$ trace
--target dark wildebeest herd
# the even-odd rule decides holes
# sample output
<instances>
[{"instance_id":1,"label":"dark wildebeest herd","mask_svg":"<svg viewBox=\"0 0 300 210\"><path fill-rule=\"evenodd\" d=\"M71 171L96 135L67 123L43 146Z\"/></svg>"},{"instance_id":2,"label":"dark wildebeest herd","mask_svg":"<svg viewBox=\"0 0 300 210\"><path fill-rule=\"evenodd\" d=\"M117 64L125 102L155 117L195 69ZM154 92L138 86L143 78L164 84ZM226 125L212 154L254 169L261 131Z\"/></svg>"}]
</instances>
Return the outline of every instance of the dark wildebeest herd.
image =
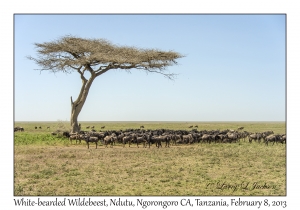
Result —
<instances>
[{"instance_id":1,"label":"dark wildebeest herd","mask_svg":"<svg viewBox=\"0 0 300 210\"><path fill-rule=\"evenodd\" d=\"M187 130L173 130L167 129L145 130L143 125L138 129L114 130L103 131L101 130L98 133L94 128L94 126L88 126L85 128L93 128L89 131L81 131L77 133L71 133L66 131L62 132L63 136L69 139L72 144L73 139L77 143L81 143L82 140L86 142L89 149L90 143L95 143L97 148L99 141L106 147L110 146L111 147L117 143L122 144L124 148L127 143L129 147L134 143L138 148L141 144L145 148L154 145L158 148L162 147L163 142L167 148L171 146L169 145L204 143L234 143L248 140L249 143L256 142L260 143L263 141L266 145L278 143L286 143L286 134L276 134L272 131L270 131L251 133L244 130L244 127L240 127L235 130L201 130L193 129L189 131ZM24 128L19 126L14 128L14 132L19 131L24 131ZM35 126L35 129L42 129L42 127ZM56 132L52 132L51 135L56 135ZM103 125L100 129L106 128ZM194 128L190 126L187 128ZM199 126L193 126L196 128ZM48 130L50 127L47 127Z\"/></svg>"},{"instance_id":2,"label":"dark wildebeest herd","mask_svg":"<svg viewBox=\"0 0 300 210\"><path fill-rule=\"evenodd\" d=\"M261 143L262 141L267 145L270 143L286 143L286 134L276 134L272 131L250 133L246 131L241 131L245 128L240 127L236 130L200 130L194 129L190 131L186 130L171 130L167 129L145 130L141 125L140 129L113 130L103 131L98 132L93 129L90 131L81 131L77 133L64 132L63 136L67 137L72 142L73 141L81 143L82 140L86 142L89 149L90 143L95 143L97 148L99 141L106 147L113 147L117 143L122 144L123 148L127 143L129 148L133 144L138 147L141 145L145 148L154 145L158 148L162 147L163 143L167 148L171 145L205 143L211 144L212 143L235 143L248 140L249 143L256 142Z\"/></svg>"}]
</instances>

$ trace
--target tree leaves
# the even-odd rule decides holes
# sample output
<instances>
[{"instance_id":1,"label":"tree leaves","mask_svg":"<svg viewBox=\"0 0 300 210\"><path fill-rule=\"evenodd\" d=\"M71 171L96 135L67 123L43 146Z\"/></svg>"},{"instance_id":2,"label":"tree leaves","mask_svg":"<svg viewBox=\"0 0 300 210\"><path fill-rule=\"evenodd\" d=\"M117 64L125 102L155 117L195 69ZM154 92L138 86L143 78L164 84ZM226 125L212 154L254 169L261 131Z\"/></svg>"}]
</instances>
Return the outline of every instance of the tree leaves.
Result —
<instances>
[{"instance_id":1,"label":"tree leaves","mask_svg":"<svg viewBox=\"0 0 300 210\"><path fill-rule=\"evenodd\" d=\"M184 57L184 56L176 52L170 51L163 51L155 49L140 49L135 47L119 46L115 45L104 39L85 39L69 35L60 38L60 39L53 41L41 43L34 43L37 49L38 57L34 58L30 56L27 57L35 62L38 66L42 67L41 71L48 70L55 72L59 72L70 73L74 71L81 73L81 77L85 69L96 76L100 75L111 69L123 69L129 71L134 68L146 71L150 73L158 73L162 74L168 78L173 80L174 74L165 73L166 67L170 66L177 63L176 59Z\"/></svg>"}]
</instances>

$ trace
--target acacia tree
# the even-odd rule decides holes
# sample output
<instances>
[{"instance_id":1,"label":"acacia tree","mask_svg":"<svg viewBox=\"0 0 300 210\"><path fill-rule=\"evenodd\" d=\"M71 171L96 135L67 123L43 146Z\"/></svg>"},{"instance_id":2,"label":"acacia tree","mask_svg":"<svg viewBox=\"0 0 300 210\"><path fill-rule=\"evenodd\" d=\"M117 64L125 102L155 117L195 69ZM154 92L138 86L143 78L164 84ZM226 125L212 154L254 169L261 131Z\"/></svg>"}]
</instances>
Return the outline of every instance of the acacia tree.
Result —
<instances>
[{"instance_id":1,"label":"acacia tree","mask_svg":"<svg viewBox=\"0 0 300 210\"><path fill-rule=\"evenodd\" d=\"M169 79L174 79L175 74L166 72L168 66L178 63L175 60L184 56L179 53L171 51L163 51L155 49L142 49L134 47L121 46L115 45L104 39L85 39L68 35L54 41L34 44L37 49L37 57L35 58L28 55L28 59L35 61L36 64L41 67L40 71L50 71L54 73L59 72L70 73L77 72L81 78L82 84L80 92L76 100L73 100L71 95L71 120L70 118L72 132L77 132L81 129L78 124L78 117L87 98L91 86L96 77L97 77L112 69L120 69L128 71L135 69L143 70L150 73L156 73L161 74Z\"/></svg>"}]
</instances>

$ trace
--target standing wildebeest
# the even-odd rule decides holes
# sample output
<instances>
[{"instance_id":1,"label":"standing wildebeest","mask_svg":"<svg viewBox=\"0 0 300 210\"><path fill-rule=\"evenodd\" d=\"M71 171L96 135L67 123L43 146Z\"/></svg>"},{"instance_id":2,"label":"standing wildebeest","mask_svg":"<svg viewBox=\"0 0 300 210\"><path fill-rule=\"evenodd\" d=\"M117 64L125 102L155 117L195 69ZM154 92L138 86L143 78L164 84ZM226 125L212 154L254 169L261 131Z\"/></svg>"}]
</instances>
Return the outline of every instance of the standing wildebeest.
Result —
<instances>
[{"instance_id":1,"label":"standing wildebeest","mask_svg":"<svg viewBox=\"0 0 300 210\"><path fill-rule=\"evenodd\" d=\"M141 127L140 125L140 129L143 129L144 128L143 124Z\"/></svg>"},{"instance_id":2,"label":"standing wildebeest","mask_svg":"<svg viewBox=\"0 0 300 210\"><path fill-rule=\"evenodd\" d=\"M76 145L78 140L80 144L81 143L81 139L79 138L79 134L77 133L70 133L69 138L69 139L72 145L72 140L75 140L76 141Z\"/></svg>"},{"instance_id":3,"label":"standing wildebeest","mask_svg":"<svg viewBox=\"0 0 300 210\"><path fill-rule=\"evenodd\" d=\"M165 148L166 147L170 147L171 136L169 135L162 135L158 137L161 139L161 142L166 142Z\"/></svg>"},{"instance_id":4,"label":"standing wildebeest","mask_svg":"<svg viewBox=\"0 0 300 210\"><path fill-rule=\"evenodd\" d=\"M145 135L141 135L143 136L137 136L136 139L137 146L139 149L139 143L143 143L144 148L146 148L146 144L148 143L147 138L147 136ZM149 146L150 148L150 143Z\"/></svg>"},{"instance_id":5,"label":"standing wildebeest","mask_svg":"<svg viewBox=\"0 0 300 210\"><path fill-rule=\"evenodd\" d=\"M131 135L124 136L122 139L123 147L125 147L125 144L128 143L129 144L129 148L131 143L136 137L135 134L129 134Z\"/></svg>"},{"instance_id":6,"label":"standing wildebeest","mask_svg":"<svg viewBox=\"0 0 300 210\"><path fill-rule=\"evenodd\" d=\"M267 147L269 142L273 142L273 144L274 146L274 143L280 141L281 137L280 135L276 135L272 134L268 136L265 138L265 145L266 143Z\"/></svg>"},{"instance_id":7,"label":"standing wildebeest","mask_svg":"<svg viewBox=\"0 0 300 210\"><path fill-rule=\"evenodd\" d=\"M239 127L238 130L243 130L245 128L243 127Z\"/></svg>"},{"instance_id":8,"label":"standing wildebeest","mask_svg":"<svg viewBox=\"0 0 300 210\"><path fill-rule=\"evenodd\" d=\"M104 129L105 127L106 126L102 126L101 129Z\"/></svg>"},{"instance_id":9,"label":"standing wildebeest","mask_svg":"<svg viewBox=\"0 0 300 210\"><path fill-rule=\"evenodd\" d=\"M208 142L210 145L211 142L214 138L215 137L209 134L204 134L201 138L202 142Z\"/></svg>"},{"instance_id":10,"label":"standing wildebeest","mask_svg":"<svg viewBox=\"0 0 300 210\"><path fill-rule=\"evenodd\" d=\"M83 139L86 141L88 148L89 150L89 143L94 142L96 145L96 150L97 148L97 147L99 139L98 137L94 136L85 135Z\"/></svg>"},{"instance_id":11,"label":"standing wildebeest","mask_svg":"<svg viewBox=\"0 0 300 210\"><path fill-rule=\"evenodd\" d=\"M35 129L37 129L37 126L35 126Z\"/></svg>"},{"instance_id":12,"label":"standing wildebeest","mask_svg":"<svg viewBox=\"0 0 300 210\"><path fill-rule=\"evenodd\" d=\"M104 144L107 149L109 143L111 146L109 147L113 147L114 139L115 136L111 135L110 136L106 136L104 139Z\"/></svg>"},{"instance_id":13,"label":"standing wildebeest","mask_svg":"<svg viewBox=\"0 0 300 210\"><path fill-rule=\"evenodd\" d=\"M189 143L190 144L194 142L194 138L193 138L192 134L186 134L188 135L183 135L182 138L184 143L188 144Z\"/></svg>"},{"instance_id":14,"label":"standing wildebeest","mask_svg":"<svg viewBox=\"0 0 300 210\"><path fill-rule=\"evenodd\" d=\"M256 140L260 143L260 142L263 137L264 136L260 133L252 133L254 134L250 134L248 135L249 143L252 143L252 139L253 140L257 141Z\"/></svg>"},{"instance_id":15,"label":"standing wildebeest","mask_svg":"<svg viewBox=\"0 0 300 210\"><path fill-rule=\"evenodd\" d=\"M238 140L238 134L235 132L229 132L225 135L227 135L227 138L230 143L233 142L237 142Z\"/></svg>"},{"instance_id":16,"label":"standing wildebeest","mask_svg":"<svg viewBox=\"0 0 300 210\"><path fill-rule=\"evenodd\" d=\"M155 135L154 136L150 136L150 141L151 143L155 143L157 145L155 146L159 148L160 147L162 147L161 140L162 140L159 136Z\"/></svg>"}]
</instances>

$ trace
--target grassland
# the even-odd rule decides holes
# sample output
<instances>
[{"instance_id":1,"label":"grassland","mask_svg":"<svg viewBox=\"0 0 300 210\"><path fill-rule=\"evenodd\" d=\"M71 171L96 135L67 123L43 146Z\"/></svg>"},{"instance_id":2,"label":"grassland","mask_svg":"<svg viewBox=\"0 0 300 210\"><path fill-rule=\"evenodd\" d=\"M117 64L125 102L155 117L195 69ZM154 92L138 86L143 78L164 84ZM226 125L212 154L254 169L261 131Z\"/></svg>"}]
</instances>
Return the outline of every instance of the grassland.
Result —
<instances>
[{"instance_id":1,"label":"grassland","mask_svg":"<svg viewBox=\"0 0 300 210\"><path fill-rule=\"evenodd\" d=\"M105 148L101 145L97 150L93 144L88 150L84 143L76 145L71 143L66 139L50 135L50 132L60 129L65 129L69 126L66 122L32 123L18 122L14 126L24 126L25 132L15 132L14 145L14 195L30 195L65 196L72 195L76 196L125 195L149 195L153 196L198 195L206 196L215 195L286 195L286 145L278 144L267 146L257 143L244 142L229 144L199 144L172 146L168 148L140 148L117 145L112 148ZM129 123L123 122L82 122L82 127L95 125L96 130L105 125L105 130L119 130L129 128L139 128L140 125L144 125L146 129L164 128L169 129L187 129L191 125L199 125L198 130L233 129L242 126L249 132L257 132L272 130L276 133L285 133L285 123L268 123L242 122L230 123L162 122L133 122ZM35 126L42 126L42 129L34 129ZM50 129L45 128L50 125Z\"/></svg>"}]
</instances>

